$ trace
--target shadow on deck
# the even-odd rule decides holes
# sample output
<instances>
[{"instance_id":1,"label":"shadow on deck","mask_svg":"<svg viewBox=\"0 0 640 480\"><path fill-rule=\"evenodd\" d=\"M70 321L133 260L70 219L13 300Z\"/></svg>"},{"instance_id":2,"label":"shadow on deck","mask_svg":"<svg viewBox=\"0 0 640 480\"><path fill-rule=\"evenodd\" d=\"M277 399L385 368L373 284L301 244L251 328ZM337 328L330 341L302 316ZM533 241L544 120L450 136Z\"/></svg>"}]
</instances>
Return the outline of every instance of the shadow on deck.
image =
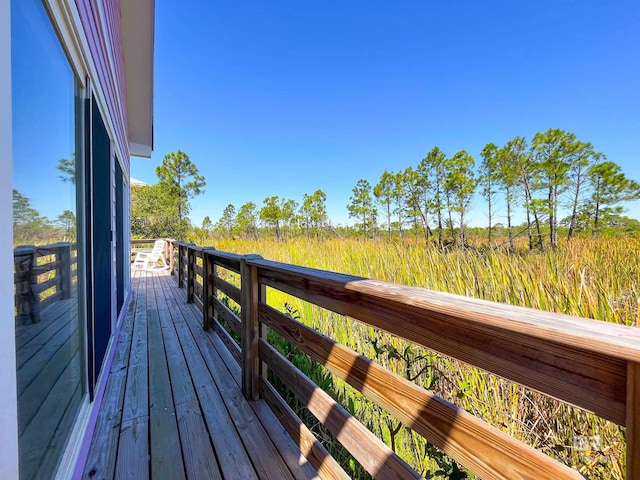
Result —
<instances>
[{"instance_id":1,"label":"shadow on deck","mask_svg":"<svg viewBox=\"0 0 640 480\"><path fill-rule=\"evenodd\" d=\"M132 298L121 330L83 477L106 479L185 478L264 479L313 478L317 475L263 400L247 403L240 390L241 370L217 335L203 331L201 324L201 313L192 305L186 303L184 290L180 290L168 272L151 272L135 271L132 278Z\"/></svg>"}]
</instances>

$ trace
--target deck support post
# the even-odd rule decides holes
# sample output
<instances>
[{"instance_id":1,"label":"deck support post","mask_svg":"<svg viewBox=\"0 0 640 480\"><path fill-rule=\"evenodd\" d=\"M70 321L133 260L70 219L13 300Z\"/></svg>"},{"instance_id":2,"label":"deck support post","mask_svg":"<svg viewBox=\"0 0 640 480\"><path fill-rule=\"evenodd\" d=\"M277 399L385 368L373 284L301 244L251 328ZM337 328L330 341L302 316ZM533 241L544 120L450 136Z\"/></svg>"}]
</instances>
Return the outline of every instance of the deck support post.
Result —
<instances>
[{"instance_id":1,"label":"deck support post","mask_svg":"<svg viewBox=\"0 0 640 480\"><path fill-rule=\"evenodd\" d=\"M187 250L187 303L194 303L195 274L195 245L191 244L186 246Z\"/></svg>"},{"instance_id":2,"label":"deck support post","mask_svg":"<svg viewBox=\"0 0 640 480\"><path fill-rule=\"evenodd\" d=\"M184 286L184 272L183 267L184 269L183 260L183 251L184 247L182 243L178 243L178 288L183 288Z\"/></svg>"},{"instance_id":3,"label":"deck support post","mask_svg":"<svg viewBox=\"0 0 640 480\"><path fill-rule=\"evenodd\" d=\"M266 285L262 284L259 284L259 302L265 303L267 302L266 289ZM268 333L268 328L266 324L262 322L259 322L259 338L267 339ZM260 369L259 374L266 382L268 375L268 366L266 362L260 362Z\"/></svg>"},{"instance_id":4,"label":"deck support post","mask_svg":"<svg viewBox=\"0 0 640 480\"><path fill-rule=\"evenodd\" d=\"M203 329L210 332L213 328L214 304L213 299L216 295L213 278L216 273L216 269L211 252L215 250L213 247L204 247L202 253L202 265L203 271L202 275L203 283Z\"/></svg>"},{"instance_id":5,"label":"deck support post","mask_svg":"<svg viewBox=\"0 0 640 480\"><path fill-rule=\"evenodd\" d=\"M241 316L242 320L241 329L242 378L242 392L247 400L257 400L259 396L259 377L260 373L258 349L259 339L258 303L260 298L260 289L256 266L251 264L251 260L262 259L257 255L244 255L240 261L241 285Z\"/></svg>"},{"instance_id":6,"label":"deck support post","mask_svg":"<svg viewBox=\"0 0 640 480\"><path fill-rule=\"evenodd\" d=\"M175 253L174 249L175 249L174 241L170 239L166 239L167 244L168 248L168 257L170 273L172 275L174 275L175 263Z\"/></svg>"},{"instance_id":7,"label":"deck support post","mask_svg":"<svg viewBox=\"0 0 640 480\"><path fill-rule=\"evenodd\" d=\"M640 478L640 375L640 363L629 361L627 364L627 384L626 407L626 479L636 479Z\"/></svg>"}]
</instances>

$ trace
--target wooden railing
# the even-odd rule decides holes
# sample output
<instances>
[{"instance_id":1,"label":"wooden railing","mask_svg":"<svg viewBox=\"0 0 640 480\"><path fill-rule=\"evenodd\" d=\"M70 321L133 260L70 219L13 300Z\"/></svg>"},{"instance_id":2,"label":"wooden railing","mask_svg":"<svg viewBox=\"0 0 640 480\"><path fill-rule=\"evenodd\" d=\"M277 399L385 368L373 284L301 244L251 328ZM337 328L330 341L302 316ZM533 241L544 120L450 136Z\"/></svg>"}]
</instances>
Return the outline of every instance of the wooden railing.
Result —
<instances>
[{"instance_id":1,"label":"wooden railing","mask_svg":"<svg viewBox=\"0 0 640 480\"><path fill-rule=\"evenodd\" d=\"M242 368L242 391L248 399L266 399L306 456L322 476L346 478L345 474L267 380L266 370L271 369L372 476L383 478L420 478L417 473L267 342L266 328L274 331L483 479L583 479L578 472L518 441L472 415L267 305L265 291L267 286L383 330L398 337L465 362L588 411L625 427L627 479L640 479L640 329L491 302L265 260L255 254L242 256L179 242L169 242L178 284L187 290L187 301L195 303L203 314L203 328L216 330ZM218 266L240 275L240 289L217 274ZM240 319L218 297L218 290L242 307ZM222 320L241 338L240 348L218 321Z\"/></svg>"},{"instance_id":2,"label":"wooden railing","mask_svg":"<svg viewBox=\"0 0 640 480\"><path fill-rule=\"evenodd\" d=\"M77 265L76 244L63 242L42 246L19 246L14 249L14 284L15 294L16 324L24 324L35 323L39 321L41 312L56 301L71 297L75 279L77 275Z\"/></svg>"}]
</instances>

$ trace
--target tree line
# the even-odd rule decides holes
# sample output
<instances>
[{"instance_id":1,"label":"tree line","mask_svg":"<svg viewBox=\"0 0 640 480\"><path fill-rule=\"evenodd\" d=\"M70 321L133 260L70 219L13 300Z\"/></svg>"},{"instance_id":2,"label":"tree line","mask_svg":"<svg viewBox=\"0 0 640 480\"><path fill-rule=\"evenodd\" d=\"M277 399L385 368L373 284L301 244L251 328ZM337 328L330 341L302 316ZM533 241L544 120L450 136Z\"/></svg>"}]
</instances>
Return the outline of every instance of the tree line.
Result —
<instances>
[{"instance_id":1,"label":"tree line","mask_svg":"<svg viewBox=\"0 0 640 480\"><path fill-rule=\"evenodd\" d=\"M640 198L640 184L628 178L617 164L609 160L590 143L579 140L575 134L559 129L551 129L535 134L530 143L523 137L516 137L501 146L489 143L481 150L479 163L464 149L449 157L438 147L433 147L418 164L396 172L384 171L374 186L366 179L358 180L346 207L350 218L355 220L354 227L334 226L327 215L326 194L319 189L302 197L301 202L276 196L266 197L260 207L250 200L239 207L229 204L215 223L209 216L205 217L200 228L191 226L188 217L191 199L202 192L205 182L187 155L180 151L167 155L156 171L159 181L156 185L132 189L132 234L139 236L184 238L187 233L256 239L265 235L273 235L277 240L303 235L309 238L333 235L346 235L402 237L411 234L442 245L454 242L464 246L467 242L469 211L477 193L486 202L483 206L487 218L486 235L490 246L500 237L513 249L516 236L526 235L530 249L557 246L560 230L569 238L580 232L589 232L596 237L603 227L624 223L638 228L640 223L622 216L622 203ZM506 218L506 224L496 221L499 216Z\"/></svg>"},{"instance_id":2,"label":"tree line","mask_svg":"<svg viewBox=\"0 0 640 480\"><path fill-rule=\"evenodd\" d=\"M202 228L207 233L214 233L224 236L241 236L246 238L257 239L262 231L267 230L275 236L276 240L293 237L302 233L309 238L317 238L327 233L332 227L327 215L326 204L326 194L320 188L311 194L304 194L301 203L291 199L285 199L275 195L264 199L263 205L259 210L255 202L248 202L242 205L236 213L235 206L228 204L219 220L214 225L208 216L203 219Z\"/></svg>"},{"instance_id":3,"label":"tree line","mask_svg":"<svg viewBox=\"0 0 640 480\"><path fill-rule=\"evenodd\" d=\"M552 247L557 246L559 226L565 227L569 240L576 232L589 230L596 237L604 220L622 215L622 202L640 199L640 185L625 176L619 165L609 160L590 143L578 140L574 134L560 129L551 129L535 134L530 145L524 137L516 137L501 147L489 142L480 153L481 158L477 170L475 159L463 149L449 158L435 146L417 165L395 173L385 170L374 187L366 179L359 180L352 191L351 202L347 207L351 217L356 219L359 230L365 235L377 229L380 214L390 238L394 232L402 237L405 225L412 224L416 232L419 225L427 242L433 234L441 246L445 230L463 246L466 241L466 218L476 192L486 201L487 229L488 241L491 246L499 207L505 210L507 235L510 249L517 232L514 220L518 208L524 213L525 223L524 233L528 236L529 248L543 248L547 242ZM560 220L560 211L568 211L569 215Z\"/></svg>"}]
</instances>

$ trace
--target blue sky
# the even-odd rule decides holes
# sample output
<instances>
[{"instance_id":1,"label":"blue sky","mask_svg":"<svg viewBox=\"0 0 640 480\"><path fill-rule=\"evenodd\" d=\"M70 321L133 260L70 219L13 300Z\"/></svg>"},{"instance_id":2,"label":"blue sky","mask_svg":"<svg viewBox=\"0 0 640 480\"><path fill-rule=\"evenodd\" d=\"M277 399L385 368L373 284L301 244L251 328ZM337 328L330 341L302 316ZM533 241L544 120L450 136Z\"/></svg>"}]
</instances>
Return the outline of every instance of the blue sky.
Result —
<instances>
[{"instance_id":1,"label":"blue sky","mask_svg":"<svg viewBox=\"0 0 640 480\"><path fill-rule=\"evenodd\" d=\"M395 171L416 165L432 147L438 146L450 156L464 148L479 161L479 153L488 141L501 145L515 136L528 137L554 127L572 132L622 166L627 175L640 181L640 3L632 0L468 1L320 1L187 1L179 6L168 0L156 0L155 149L152 159L132 158L131 176L151 184L156 182L154 170L166 153L180 149L187 153L207 180L206 192L192 201L192 221L199 225L206 214L216 221L229 202L237 207L250 200L261 206L265 197L276 195L301 201L302 195L320 188L326 192L329 216L336 224L349 222L346 206L353 187L361 177L375 184L384 169ZM485 224L485 203L478 197L470 214L472 224ZM628 205L627 215L640 217L640 203Z\"/></svg>"}]
</instances>

